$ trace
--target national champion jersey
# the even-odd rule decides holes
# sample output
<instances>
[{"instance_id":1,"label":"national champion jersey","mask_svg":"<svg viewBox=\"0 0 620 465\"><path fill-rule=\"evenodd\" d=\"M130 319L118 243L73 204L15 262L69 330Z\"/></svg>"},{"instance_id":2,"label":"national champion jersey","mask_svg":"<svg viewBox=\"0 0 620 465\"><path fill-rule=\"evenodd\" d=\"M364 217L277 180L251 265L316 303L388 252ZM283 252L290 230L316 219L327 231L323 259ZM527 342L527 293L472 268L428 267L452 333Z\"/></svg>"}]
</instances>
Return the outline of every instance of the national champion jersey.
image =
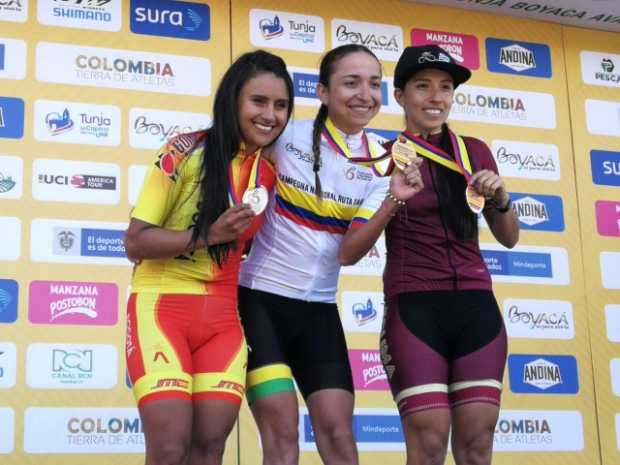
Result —
<instances>
[{"instance_id":1,"label":"national champion jersey","mask_svg":"<svg viewBox=\"0 0 620 465\"><path fill-rule=\"evenodd\" d=\"M197 217L200 198L200 175L203 156L207 156L203 150L206 131L180 135L172 139L160 149L153 164L148 171L136 205L132 212L132 217L166 229L181 231L193 227ZM221 269L210 257L206 248L181 254L173 258L159 259L144 259L135 269L132 284L132 292L182 293L187 294L206 294L230 297L236 301L239 264L245 242L254 235L264 215L258 215L237 242L237 247L231 250ZM241 150L231 162L232 185L236 198L240 199L248 184L250 174L256 154L247 155ZM258 173L259 183L271 191L275 180L275 172L270 163L261 156Z\"/></svg>"},{"instance_id":2,"label":"national champion jersey","mask_svg":"<svg viewBox=\"0 0 620 465\"><path fill-rule=\"evenodd\" d=\"M249 256L241 265L240 285L291 298L319 302L335 302L340 265L337 256L340 244L349 227L355 227L363 224L377 211L386 196L389 184L389 178L379 176L373 168L352 162L344 155L334 149L323 136L321 142L321 164L319 172L323 196L320 201L315 194L315 174L313 170L312 133L313 121L291 122L274 146L277 176L276 187L270 197L263 225L254 239ZM367 156L361 133L345 138L355 158ZM367 134L369 144L373 144L374 153L383 154L384 150L374 134Z\"/></svg>"}]
</instances>

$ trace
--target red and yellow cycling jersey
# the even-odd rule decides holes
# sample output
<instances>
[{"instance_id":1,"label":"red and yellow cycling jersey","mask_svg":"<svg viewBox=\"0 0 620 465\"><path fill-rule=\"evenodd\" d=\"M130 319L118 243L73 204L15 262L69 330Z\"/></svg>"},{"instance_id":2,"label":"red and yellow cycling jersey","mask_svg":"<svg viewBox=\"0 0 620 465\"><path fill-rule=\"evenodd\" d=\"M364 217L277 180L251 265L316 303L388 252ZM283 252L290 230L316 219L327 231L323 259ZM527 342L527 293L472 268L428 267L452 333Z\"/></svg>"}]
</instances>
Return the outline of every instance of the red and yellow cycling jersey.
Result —
<instances>
[{"instance_id":1,"label":"red and yellow cycling jersey","mask_svg":"<svg viewBox=\"0 0 620 465\"><path fill-rule=\"evenodd\" d=\"M200 199L200 175L204 152L205 130L174 137L160 149L153 164L148 171L132 217L166 229L182 231L193 227L197 218ZM245 242L255 234L263 218L259 214L239 239L237 247L231 248L228 258L220 269L211 258L205 248L182 254L173 258L143 260L135 269L132 285L132 292L178 293L220 295L236 300L239 266ZM247 187L253 164L258 153L246 154L243 149L232 159L230 167L231 187L235 191L233 197L240 199ZM260 156L258 171L258 183L270 191L275 181L275 172L269 162Z\"/></svg>"}]
</instances>

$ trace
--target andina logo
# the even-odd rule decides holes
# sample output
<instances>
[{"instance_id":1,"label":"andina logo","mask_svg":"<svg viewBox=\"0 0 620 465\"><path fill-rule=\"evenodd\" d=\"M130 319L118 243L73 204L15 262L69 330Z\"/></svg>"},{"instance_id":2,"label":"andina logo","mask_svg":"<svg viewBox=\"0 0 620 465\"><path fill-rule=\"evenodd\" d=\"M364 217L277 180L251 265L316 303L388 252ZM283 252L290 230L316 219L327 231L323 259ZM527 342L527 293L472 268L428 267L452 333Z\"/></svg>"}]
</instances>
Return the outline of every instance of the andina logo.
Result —
<instances>
[{"instance_id":1,"label":"andina logo","mask_svg":"<svg viewBox=\"0 0 620 465\"><path fill-rule=\"evenodd\" d=\"M605 81L616 83L620 83L620 74L616 73L613 73L615 66L614 62L609 58L603 58L601 61L601 67L603 70L603 72L595 72L595 79Z\"/></svg>"},{"instance_id":2,"label":"andina logo","mask_svg":"<svg viewBox=\"0 0 620 465\"><path fill-rule=\"evenodd\" d=\"M524 365L523 372L523 382L544 390L562 383L562 378L559 365L540 358Z\"/></svg>"},{"instance_id":3,"label":"andina logo","mask_svg":"<svg viewBox=\"0 0 620 465\"><path fill-rule=\"evenodd\" d=\"M560 313L553 313L541 312L536 314L533 312L521 312L516 304L509 308L508 315L509 321L514 324L523 324L529 326L530 329L569 329L569 325L568 318L565 312Z\"/></svg>"},{"instance_id":4,"label":"andina logo","mask_svg":"<svg viewBox=\"0 0 620 465\"><path fill-rule=\"evenodd\" d=\"M12 178L11 176L4 175L1 171L0 174L0 194L3 193L7 192L14 188L16 184L16 183Z\"/></svg>"},{"instance_id":5,"label":"andina logo","mask_svg":"<svg viewBox=\"0 0 620 465\"><path fill-rule=\"evenodd\" d=\"M144 61L140 60L136 61L130 59L101 57L95 56L78 55L76 58L76 66L81 69L86 69L96 71L127 73L141 75L152 75L164 77L174 77L174 72L171 65L167 63Z\"/></svg>"},{"instance_id":6,"label":"andina logo","mask_svg":"<svg viewBox=\"0 0 620 465\"><path fill-rule=\"evenodd\" d=\"M279 17L276 15L273 20L266 18L260 20L258 25L262 35L264 39L269 40L280 36L283 34L284 30L283 26L281 25Z\"/></svg>"},{"instance_id":7,"label":"andina logo","mask_svg":"<svg viewBox=\"0 0 620 465\"><path fill-rule=\"evenodd\" d=\"M514 44L509 46L501 48L499 60L500 64L504 65L518 72L536 68L536 64L534 52L518 44Z\"/></svg>"},{"instance_id":8,"label":"andina logo","mask_svg":"<svg viewBox=\"0 0 620 465\"><path fill-rule=\"evenodd\" d=\"M492 109L519 111L526 111L524 101L520 98L515 98L481 95L483 94L473 95L468 93L458 92L455 95L455 101L458 105L462 105L470 107L476 107Z\"/></svg>"},{"instance_id":9,"label":"andina logo","mask_svg":"<svg viewBox=\"0 0 620 465\"><path fill-rule=\"evenodd\" d=\"M362 326L376 319L377 315L377 310L374 308L372 300L369 298L366 303L357 303L353 304L351 310L358 326Z\"/></svg>"},{"instance_id":10,"label":"andina logo","mask_svg":"<svg viewBox=\"0 0 620 465\"><path fill-rule=\"evenodd\" d=\"M528 196L527 196L513 202L513 208L517 214L520 221L530 226L545 222L550 220L550 216L545 203Z\"/></svg>"},{"instance_id":11,"label":"andina logo","mask_svg":"<svg viewBox=\"0 0 620 465\"><path fill-rule=\"evenodd\" d=\"M363 45L371 49L380 49L386 51L399 51L399 46L396 34L390 37L383 35L379 35L371 33L365 34L361 32L347 30L347 26L343 24L336 29L336 34L338 42L343 42Z\"/></svg>"},{"instance_id":12,"label":"andina logo","mask_svg":"<svg viewBox=\"0 0 620 465\"><path fill-rule=\"evenodd\" d=\"M53 135L57 135L66 132L70 130L74 127L74 123L70 116L69 110L66 107L61 115L55 112L48 113L45 118L45 122L49 133Z\"/></svg>"}]
</instances>

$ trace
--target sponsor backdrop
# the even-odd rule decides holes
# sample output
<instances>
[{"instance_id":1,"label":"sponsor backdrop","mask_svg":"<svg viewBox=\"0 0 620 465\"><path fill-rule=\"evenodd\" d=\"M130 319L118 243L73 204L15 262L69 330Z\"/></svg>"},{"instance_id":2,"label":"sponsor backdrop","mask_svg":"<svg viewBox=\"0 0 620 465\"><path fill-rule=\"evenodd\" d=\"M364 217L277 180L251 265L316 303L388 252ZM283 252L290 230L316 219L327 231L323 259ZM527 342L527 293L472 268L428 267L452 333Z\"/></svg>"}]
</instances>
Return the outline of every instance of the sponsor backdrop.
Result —
<instances>
[{"instance_id":1,"label":"sponsor backdrop","mask_svg":"<svg viewBox=\"0 0 620 465\"><path fill-rule=\"evenodd\" d=\"M312 118L319 104L315 91L320 54L342 43L364 43L383 61L384 78L382 112L370 125L386 139L402 128L402 111L393 98L392 77L397 58L407 44L437 43L475 71L473 80L457 90L451 120L456 131L486 140L510 189L522 228L520 245L510 251L499 246L481 221L481 242L510 338L502 410L495 434L496 463L601 464L618 463L620 444L620 269L619 139L620 135L620 44L615 36L536 22L392 0L383 1L381 11L369 0L349 4L309 0L302 6L285 1L58 0L8 0L0 3L0 231L0 463L58 465L77 459L103 465L111 460L104 454L122 454L113 460L126 464L143 463L141 426L127 381L123 351L125 308L131 271L122 247L122 234L153 152L170 136L209 125L213 91L233 56L254 48L267 48L287 59L295 85L296 118ZM357 265L343 269L338 300L349 344L356 391L354 429L363 463L403 463L403 433L380 361L378 341L384 311L381 280L386 248L381 240ZM244 406L239 426L228 443L225 464L258 462L261 449L249 410ZM300 398L301 464L320 464L307 411ZM599 412L597 429L590 345L593 349Z\"/></svg>"},{"instance_id":2,"label":"sponsor backdrop","mask_svg":"<svg viewBox=\"0 0 620 465\"><path fill-rule=\"evenodd\" d=\"M604 465L620 463L620 35L566 27L564 35L568 82L571 93L570 103L579 211L585 274L585 289L591 341L598 413L598 427Z\"/></svg>"}]
</instances>

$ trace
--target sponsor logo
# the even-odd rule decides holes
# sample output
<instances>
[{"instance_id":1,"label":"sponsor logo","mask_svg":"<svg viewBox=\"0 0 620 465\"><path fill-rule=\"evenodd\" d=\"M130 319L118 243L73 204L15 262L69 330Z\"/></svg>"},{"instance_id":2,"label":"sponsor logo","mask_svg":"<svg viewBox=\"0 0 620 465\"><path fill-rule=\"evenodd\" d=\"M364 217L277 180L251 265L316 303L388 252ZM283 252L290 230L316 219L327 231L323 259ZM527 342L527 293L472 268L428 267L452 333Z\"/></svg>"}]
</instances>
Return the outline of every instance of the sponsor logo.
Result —
<instances>
[{"instance_id":1,"label":"sponsor logo","mask_svg":"<svg viewBox=\"0 0 620 465\"><path fill-rule=\"evenodd\" d=\"M599 150L592 150L590 153L592 177L594 183L599 185L616 186L620 186L620 152L616 152Z\"/></svg>"},{"instance_id":2,"label":"sponsor logo","mask_svg":"<svg viewBox=\"0 0 620 465\"><path fill-rule=\"evenodd\" d=\"M9 97L0 97L0 138L6 138L19 139L23 137L24 125L24 102L22 99Z\"/></svg>"},{"instance_id":3,"label":"sponsor logo","mask_svg":"<svg viewBox=\"0 0 620 465\"><path fill-rule=\"evenodd\" d=\"M620 273L618 273L618 265L620 262L620 252L600 252L600 266L602 283L604 288L609 289L620 289Z\"/></svg>"},{"instance_id":4,"label":"sponsor logo","mask_svg":"<svg viewBox=\"0 0 620 465\"><path fill-rule=\"evenodd\" d=\"M14 429L15 425L15 417L13 408L4 407L0 407L0 429L3 433L0 437L0 454L12 454L14 447L14 439L15 433ZM2 10L0 10L0 19L2 16ZM1 2L0 7L1 9Z\"/></svg>"},{"instance_id":5,"label":"sponsor logo","mask_svg":"<svg viewBox=\"0 0 620 465\"><path fill-rule=\"evenodd\" d=\"M548 144L542 144L503 140L492 140L492 152L501 175L506 177L510 177L558 181L560 178L560 162L559 151L556 145Z\"/></svg>"},{"instance_id":6,"label":"sponsor logo","mask_svg":"<svg viewBox=\"0 0 620 465\"><path fill-rule=\"evenodd\" d=\"M2 342L0 345L0 389L5 389L12 388L16 382L17 360L17 352L15 344L8 342Z\"/></svg>"},{"instance_id":7,"label":"sponsor logo","mask_svg":"<svg viewBox=\"0 0 620 465\"><path fill-rule=\"evenodd\" d=\"M477 37L472 35L458 34L450 32L421 29L411 29L411 45L423 45L434 44L439 46L449 53L458 63L470 69L478 69L480 65L478 41Z\"/></svg>"},{"instance_id":8,"label":"sponsor logo","mask_svg":"<svg viewBox=\"0 0 620 465\"><path fill-rule=\"evenodd\" d=\"M580 52L581 63L582 79L586 84L609 87L620 87L620 55L616 54L585 51Z\"/></svg>"},{"instance_id":9,"label":"sponsor logo","mask_svg":"<svg viewBox=\"0 0 620 465\"><path fill-rule=\"evenodd\" d=\"M389 386L387 380L387 376L383 367L379 351L375 350L369 350L349 349L349 358L351 365L353 375L354 387L357 390L389 390Z\"/></svg>"},{"instance_id":10,"label":"sponsor logo","mask_svg":"<svg viewBox=\"0 0 620 465\"><path fill-rule=\"evenodd\" d=\"M513 354L508 356L508 365L511 391L517 393L562 394L577 394L579 388L576 357L557 355L529 355Z\"/></svg>"},{"instance_id":11,"label":"sponsor logo","mask_svg":"<svg viewBox=\"0 0 620 465\"><path fill-rule=\"evenodd\" d=\"M524 410L501 410L495 430L493 450L498 451L531 451L535 452L548 451L580 451L584 449L583 424L581 413L577 411L570 411L552 410L546 411Z\"/></svg>"},{"instance_id":12,"label":"sponsor logo","mask_svg":"<svg viewBox=\"0 0 620 465\"><path fill-rule=\"evenodd\" d=\"M0 79L24 79L26 74L26 63L27 51L26 42L22 40L17 40L0 37Z\"/></svg>"},{"instance_id":13,"label":"sponsor logo","mask_svg":"<svg viewBox=\"0 0 620 465\"><path fill-rule=\"evenodd\" d=\"M0 20L4 21L23 22L27 21L28 5L28 0L0 0Z\"/></svg>"},{"instance_id":14,"label":"sponsor logo","mask_svg":"<svg viewBox=\"0 0 620 465\"><path fill-rule=\"evenodd\" d=\"M342 315L343 325L346 331L353 332L362 332L378 334L381 328L384 310L384 298L383 293L378 292L343 291L341 294L340 308L342 309Z\"/></svg>"},{"instance_id":15,"label":"sponsor logo","mask_svg":"<svg viewBox=\"0 0 620 465\"><path fill-rule=\"evenodd\" d=\"M36 389L111 389L117 384L117 350L113 345L91 344L53 344L35 343L29 345L27 352L26 373L26 381L29 387Z\"/></svg>"},{"instance_id":16,"label":"sponsor logo","mask_svg":"<svg viewBox=\"0 0 620 465\"><path fill-rule=\"evenodd\" d=\"M609 304L605 306L606 327L608 340L611 342L620 342L620 305L615 305Z\"/></svg>"},{"instance_id":17,"label":"sponsor logo","mask_svg":"<svg viewBox=\"0 0 620 465\"><path fill-rule=\"evenodd\" d=\"M0 231L2 231L2 239L0 242L0 260L16 261L20 257L21 241L21 220L15 217L6 217L0 216Z\"/></svg>"},{"instance_id":18,"label":"sponsor logo","mask_svg":"<svg viewBox=\"0 0 620 465\"><path fill-rule=\"evenodd\" d=\"M159 1L155 3L149 0L131 0L130 30L134 33L205 41L210 39L210 10L208 5L190 2L176 1Z\"/></svg>"},{"instance_id":19,"label":"sponsor logo","mask_svg":"<svg viewBox=\"0 0 620 465\"><path fill-rule=\"evenodd\" d=\"M405 446L400 416L392 409L356 408L353 417L353 433L356 444L360 451L405 451ZM299 433L301 450L316 450L315 436L307 409L301 408L300 412Z\"/></svg>"},{"instance_id":20,"label":"sponsor logo","mask_svg":"<svg viewBox=\"0 0 620 465\"><path fill-rule=\"evenodd\" d=\"M104 325L116 325L118 317L118 288L116 284L108 283L77 282L61 281L31 281L29 288L29 322L36 324Z\"/></svg>"},{"instance_id":21,"label":"sponsor logo","mask_svg":"<svg viewBox=\"0 0 620 465\"><path fill-rule=\"evenodd\" d=\"M71 453L94 454L117 453L144 453L144 439L142 425L137 410L132 408L102 408L98 407L84 408L72 408L66 407L46 408L30 407L25 410L24 419L24 450L28 453Z\"/></svg>"},{"instance_id":22,"label":"sponsor logo","mask_svg":"<svg viewBox=\"0 0 620 465\"><path fill-rule=\"evenodd\" d=\"M591 134L598 135L611 136L620 137L620 102L586 99L585 103L586 113L586 121L588 130Z\"/></svg>"},{"instance_id":23,"label":"sponsor logo","mask_svg":"<svg viewBox=\"0 0 620 465\"><path fill-rule=\"evenodd\" d=\"M111 146L116 146L120 144L120 109L114 106L54 101L36 100L35 105L34 130L36 139L44 141Z\"/></svg>"},{"instance_id":24,"label":"sponsor logo","mask_svg":"<svg viewBox=\"0 0 620 465\"><path fill-rule=\"evenodd\" d=\"M22 194L23 174L23 162L21 157L9 156L4 156L0 155L0 199L16 199L20 198Z\"/></svg>"},{"instance_id":25,"label":"sponsor logo","mask_svg":"<svg viewBox=\"0 0 620 465\"><path fill-rule=\"evenodd\" d=\"M610 361L610 374L612 387L612 391L615 396L620 396L620 358L615 358Z\"/></svg>"},{"instance_id":26,"label":"sponsor logo","mask_svg":"<svg viewBox=\"0 0 620 465\"><path fill-rule=\"evenodd\" d=\"M614 201L601 201L595 201L595 207L597 227L598 233L603 236L618 237L620 236L620 202Z\"/></svg>"},{"instance_id":27,"label":"sponsor logo","mask_svg":"<svg viewBox=\"0 0 620 465\"><path fill-rule=\"evenodd\" d=\"M509 337L522 338L551 339L572 339L574 335L574 322L571 302L566 301L521 299L505 299L503 305L504 320Z\"/></svg>"},{"instance_id":28,"label":"sponsor logo","mask_svg":"<svg viewBox=\"0 0 620 465\"><path fill-rule=\"evenodd\" d=\"M517 213L521 227L527 230L552 231L559 232L565 229L562 198L558 196L511 193L509 194L513 200L513 209Z\"/></svg>"},{"instance_id":29,"label":"sponsor logo","mask_svg":"<svg viewBox=\"0 0 620 465\"><path fill-rule=\"evenodd\" d=\"M217 385L213 385L212 388L217 389L221 389L231 391L233 391L242 395L244 394L245 390L243 385L232 381L226 380L221 380Z\"/></svg>"},{"instance_id":30,"label":"sponsor logo","mask_svg":"<svg viewBox=\"0 0 620 465\"><path fill-rule=\"evenodd\" d=\"M151 391L158 390L162 389L167 390L171 388L187 389L189 385L189 381L184 379L172 378L161 378L156 380L156 384L151 387Z\"/></svg>"},{"instance_id":31,"label":"sponsor logo","mask_svg":"<svg viewBox=\"0 0 620 465\"><path fill-rule=\"evenodd\" d=\"M254 46L287 49L315 53L320 53L324 51L324 23L322 17L297 14L279 11L258 9L251 9L249 16L250 41Z\"/></svg>"},{"instance_id":32,"label":"sponsor logo","mask_svg":"<svg viewBox=\"0 0 620 465\"><path fill-rule=\"evenodd\" d=\"M450 115L454 119L492 124L551 129L556 128L555 101L553 95L544 93L517 91L516 90L462 85L455 91L454 100Z\"/></svg>"},{"instance_id":33,"label":"sponsor logo","mask_svg":"<svg viewBox=\"0 0 620 465\"><path fill-rule=\"evenodd\" d=\"M40 23L48 25L66 27L96 30L113 31L119 31L121 28L121 8L122 4L121 0L52 0L54 1L38 2L37 16Z\"/></svg>"},{"instance_id":34,"label":"sponsor logo","mask_svg":"<svg viewBox=\"0 0 620 465\"><path fill-rule=\"evenodd\" d=\"M0 323L14 323L17 319L19 295L19 286L16 280L8 279L0 279Z\"/></svg>"},{"instance_id":35,"label":"sponsor logo","mask_svg":"<svg viewBox=\"0 0 620 465\"><path fill-rule=\"evenodd\" d=\"M118 180L120 175L120 169L116 164L75 161L68 160L36 159L33 163L33 180L32 189L33 197L38 200L83 203L106 204L117 204L120 200L120 192ZM80 194L76 195L75 189L80 189Z\"/></svg>"},{"instance_id":36,"label":"sponsor logo","mask_svg":"<svg viewBox=\"0 0 620 465\"><path fill-rule=\"evenodd\" d=\"M360 261L354 265L342 267L341 270L341 274L346 275L380 276L382 276L385 265L386 249L384 236L381 236L377 242Z\"/></svg>"},{"instance_id":37,"label":"sponsor logo","mask_svg":"<svg viewBox=\"0 0 620 465\"><path fill-rule=\"evenodd\" d=\"M108 223L104 222L48 219L33 219L31 225L31 245L30 252L32 261L72 263L83 263L127 265L129 261L125 258L125 251L122 239L127 225L122 223Z\"/></svg>"},{"instance_id":38,"label":"sponsor logo","mask_svg":"<svg viewBox=\"0 0 620 465\"><path fill-rule=\"evenodd\" d=\"M402 29L398 26L340 19L334 18L331 23L332 47L337 47L344 44L357 44L365 46L374 52L378 58L384 60L397 61L404 48Z\"/></svg>"},{"instance_id":39,"label":"sponsor logo","mask_svg":"<svg viewBox=\"0 0 620 465\"><path fill-rule=\"evenodd\" d=\"M194 132L209 127L211 123L211 119L207 114L139 108L131 108L129 114L129 142L131 146L135 148L156 149L160 148L165 142L174 137L184 133Z\"/></svg>"},{"instance_id":40,"label":"sponsor logo","mask_svg":"<svg viewBox=\"0 0 620 465\"><path fill-rule=\"evenodd\" d=\"M481 252L488 269L494 282L522 283L541 284L566 285L570 283L570 277L568 265L568 255L566 249L557 247L527 246L518 246L509 251L496 244L481 244Z\"/></svg>"},{"instance_id":41,"label":"sponsor logo","mask_svg":"<svg viewBox=\"0 0 620 465\"><path fill-rule=\"evenodd\" d=\"M152 53L146 52L71 45L45 42L38 42L36 49L36 77L38 81L111 88L117 88L142 91L203 96L210 95L211 68L209 59L204 58ZM201 75L203 79L196 80L195 75Z\"/></svg>"},{"instance_id":42,"label":"sponsor logo","mask_svg":"<svg viewBox=\"0 0 620 465\"><path fill-rule=\"evenodd\" d=\"M514 74L535 77L550 78L552 73L550 49L547 45L527 42L512 41L501 39L491 38L487 38L485 42L486 46L487 68L492 72Z\"/></svg>"}]
</instances>

